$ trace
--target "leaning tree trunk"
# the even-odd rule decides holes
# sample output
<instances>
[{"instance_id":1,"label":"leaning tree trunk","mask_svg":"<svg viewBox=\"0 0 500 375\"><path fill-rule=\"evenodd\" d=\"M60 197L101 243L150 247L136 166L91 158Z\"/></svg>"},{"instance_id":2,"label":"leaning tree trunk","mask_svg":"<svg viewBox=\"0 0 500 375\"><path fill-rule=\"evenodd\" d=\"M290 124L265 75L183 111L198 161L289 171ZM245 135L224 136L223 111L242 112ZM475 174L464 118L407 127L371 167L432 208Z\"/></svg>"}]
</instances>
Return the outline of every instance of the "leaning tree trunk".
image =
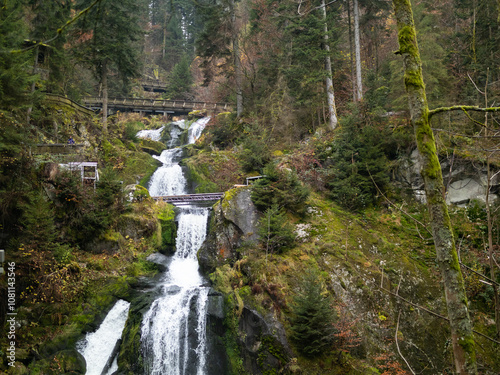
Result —
<instances>
[{"instance_id":1,"label":"leaning tree trunk","mask_svg":"<svg viewBox=\"0 0 500 375\"><path fill-rule=\"evenodd\" d=\"M426 194L437 260L442 274L452 339L454 360L457 373L461 375L470 374L477 374L475 348L472 325L469 315L463 279L457 254L447 206L444 197L444 185L433 133L430 127L429 118L429 111L422 74L422 66L416 37L416 33L410 0L393 0L397 23L398 37L400 48L398 52L403 56L404 64L404 80L408 96L411 119L415 133L417 145L423 161L421 173L424 180Z\"/></svg>"},{"instance_id":2,"label":"leaning tree trunk","mask_svg":"<svg viewBox=\"0 0 500 375\"><path fill-rule=\"evenodd\" d=\"M325 61L326 77L326 83L327 99L329 111L329 127L332 131L335 129L338 123L337 115L336 110L334 93L332 77L332 71L330 55L330 49L328 41L328 31L326 9L325 1L323 0L321 6L324 25L324 46L326 53Z\"/></svg>"},{"instance_id":3,"label":"leaning tree trunk","mask_svg":"<svg viewBox=\"0 0 500 375\"><path fill-rule=\"evenodd\" d=\"M355 53L356 75L356 88L357 100L362 100L363 96L362 77L361 71L360 42L360 38L359 15L359 11L358 0L354 0L353 8L354 12L354 35Z\"/></svg>"}]
</instances>

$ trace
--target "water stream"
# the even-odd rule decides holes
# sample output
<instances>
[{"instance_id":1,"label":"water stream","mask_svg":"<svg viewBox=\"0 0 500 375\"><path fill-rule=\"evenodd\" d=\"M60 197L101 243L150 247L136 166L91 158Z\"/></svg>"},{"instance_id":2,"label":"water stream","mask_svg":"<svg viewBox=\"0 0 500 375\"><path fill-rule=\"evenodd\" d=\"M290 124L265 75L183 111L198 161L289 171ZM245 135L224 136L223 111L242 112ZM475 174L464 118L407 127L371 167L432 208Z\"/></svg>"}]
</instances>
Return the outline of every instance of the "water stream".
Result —
<instances>
[{"instance_id":1,"label":"water stream","mask_svg":"<svg viewBox=\"0 0 500 375\"><path fill-rule=\"evenodd\" d=\"M85 358L87 366L87 375L101 375L116 344L119 339L124 328L128 313L130 303L119 299L109 312L97 331L87 334L84 339L77 343L77 349ZM105 373L110 375L115 369L111 369Z\"/></svg>"},{"instance_id":2,"label":"water stream","mask_svg":"<svg viewBox=\"0 0 500 375\"><path fill-rule=\"evenodd\" d=\"M167 272L163 275L161 296L153 302L149 311L145 314L141 330L142 347L146 365L146 373L153 375L165 374L178 375L205 375L207 355L206 332L206 315L209 287L205 286L206 282L199 272L196 254L205 239L208 216L208 209L191 206L180 208L178 215L178 228L176 242L176 252L172 257ZM154 174L150 181L149 190L151 195L179 195L187 193L186 180L178 163L182 155L182 151L178 149L164 150L158 158L163 164ZM194 143L210 118L203 118L192 124L189 129L189 143Z\"/></svg>"},{"instance_id":3,"label":"water stream","mask_svg":"<svg viewBox=\"0 0 500 375\"><path fill-rule=\"evenodd\" d=\"M162 278L159 286L161 290L160 297L155 300L144 317L141 329L141 337L142 353L145 359L145 373L152 375L166 374L171 375L207 375L206 364L207 360L206 319L209 288L206 281L199 272L196 254L205 239L207 229L208 209L194 206L185 206L177 213L178 227L176 242L176 253L171 257L168 268ZM87 375L100 375L110 359L111 353L123 330L130 303L119 300L109 313L97 331L89 334L77 344L77 348L87 361ZM186 180L178 163L182 157L182 150L178 148L164 150L160 156L155 156L162 164L150 179L149 190L151 195L180 195L188 193ZM193 144L201 134L210 118L203 118L193 123L188 130L188 142ZM163 127L156 130L143 130L137 133L138 137L160 140ZM179 129L185 124L172 125L172 138L178 138ZM111 374L117 370L116 358L106 374Z\"/></svg>"}]
</instances>

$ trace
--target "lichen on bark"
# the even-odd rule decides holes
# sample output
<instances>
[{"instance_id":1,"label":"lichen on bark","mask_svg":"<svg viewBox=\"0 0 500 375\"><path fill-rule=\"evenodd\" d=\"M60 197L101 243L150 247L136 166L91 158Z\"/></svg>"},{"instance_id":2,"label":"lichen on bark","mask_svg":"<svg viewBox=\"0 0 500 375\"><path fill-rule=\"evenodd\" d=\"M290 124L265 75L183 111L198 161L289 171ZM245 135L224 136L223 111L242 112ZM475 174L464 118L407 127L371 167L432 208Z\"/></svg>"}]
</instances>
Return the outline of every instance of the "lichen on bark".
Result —
<instances>
[{"instance_id":1,"label":"lichen on bark","mask_svg":"<svg viewBox=\"0 0 500 375\"><path fill-rule=\"evenodd\" d=\"M411 120L414 128L417 145L423 161L421 173L424 181L437 259L442 274L452 338L455 367L458 374L477 374L475 348L472 326L468 310L463 279L458 261L448 210L444 197L444 187L441 169L437 154L434 137L429 121L429 111L422 74L422 65L419 52L410 0L393 0L394 8L397 22L399 49L398 54L402 55L404 63L404 80L409 102Z\"/></svg>"}]
</instances>

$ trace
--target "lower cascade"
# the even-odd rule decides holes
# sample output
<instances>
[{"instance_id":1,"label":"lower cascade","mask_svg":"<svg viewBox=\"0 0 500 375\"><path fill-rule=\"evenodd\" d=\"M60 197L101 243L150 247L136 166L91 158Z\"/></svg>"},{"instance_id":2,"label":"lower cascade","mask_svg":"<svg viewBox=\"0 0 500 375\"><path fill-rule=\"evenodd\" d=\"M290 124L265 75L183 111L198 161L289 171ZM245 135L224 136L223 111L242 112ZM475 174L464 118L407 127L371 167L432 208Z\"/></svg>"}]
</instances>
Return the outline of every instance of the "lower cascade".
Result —
<instances>
[{"instance_id":1,"label":"lower cascade","mask_svg":"<svg viewBox=\"0 0 500 375\"><path fill-rule=\"evenodd\" d=\"M141 332L143 352L145 358L147 374L197 375L206 375L206 315L209 287L203 285L204 281L199 273L196 255L197 251L205 239L208 216L208 209L191 207L182 209L179 215L179 224L176 242L177 252L172 258L169 268L164 277L162 287L162 296L154 301L150 309L144 318Z\"/></svg>"},{"instance_id":2,"label":"lower cascade","mask_svg":"<svg viewBox=\"0 0 500 375\"><path fill-rule=\"evenodd\" d=\"M130 303L119 299L109 312L97 331L87 334L85 338L77 343L77 350L85 357L87 368L86 375L96 375L109 374L115 371L113 368L106 369L108 362L113 354L113 350L121 336L127 317Z\"/></svg>"},{"instance_id":3,"label":"lower cascade","mask_svg":"<svg viewBox=\"0 0 500 375\"><path fill-rule=\"evenodd\" d=\"M141 329L141 343L145 366L144 373L154 375L164 374L175 375L207 375L207 349L206 322L208 295L210 289L198 271L198 261L196 255L206 236L209 209L189 206L180 209L177 216L178 226L176 241L176 253L171 257L167 272L163 276L160 285L161 290L160 297L155 300L144 317ZM153 175L150 181L149 190L151 195L179 195L186 194L186 180L178 163L182 156L182 150L178 149L164 150L158 158L163 164ZM210 118L203 118L193 123L189 128L188 143L194 143L201 133Z\"/></svg>"}]
</instances>

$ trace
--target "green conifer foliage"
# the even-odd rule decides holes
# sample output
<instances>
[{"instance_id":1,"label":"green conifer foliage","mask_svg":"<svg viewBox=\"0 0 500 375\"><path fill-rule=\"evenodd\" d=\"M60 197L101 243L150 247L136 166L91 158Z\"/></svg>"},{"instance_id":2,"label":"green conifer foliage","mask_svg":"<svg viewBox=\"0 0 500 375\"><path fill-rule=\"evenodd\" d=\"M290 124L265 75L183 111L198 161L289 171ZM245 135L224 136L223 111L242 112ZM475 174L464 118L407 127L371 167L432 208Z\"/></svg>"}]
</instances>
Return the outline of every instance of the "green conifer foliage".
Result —
<instances>
[{"instance_id":1,"label":"green conifer foliage","mask_svg":"<svg viewBox=\"0 0 500 375\"><path fill-rule=\"evenodd\" d=\"M188 56L184 55L180 61L180 62L176 64L170 73L168 79L168 85L165 97L169 99L193 99L192 93L191 93L193 81L192 75L190 69L190 60Z\"/></svg>"},{"instance_id":2,"label":"green conifer foliage","mask_svg":"<svg viewBox=\"0 0 500 375\"><path fill-rule=\"evenodd\" d=\"M331 192L332 198L341 205L351 210L357 210L374 204L377 193L377 188L373 182L372 178L381 190L389 183L388 170L388 159L384 151L384 147L390 144L391 135L383 125L376 126L365 122L361 116L354 115L344 119L339 133L328 150L322 154L321 158L329 163L327 185Z\"/></svg>"},{"instance_id":3,"label":"green conifer foliage","mask_svg":"<svg viewBox=\"0 0 500 375\"><path fill-rule=\"evenodd\" d=\"M296 346L300 353L307 357L315 357L320 355L331 347L333 340L334 329L333 324L333 311L331 308L331 299L323 293L323 286L318 272L310 270L305 276L299 287L299 291L295 297L292 306L292 317L291 322L292 338Z\"/></svg>"},{"instance_id":4,"label":"green conifer foliage","mask_svg":"<svg viewBox=\"0 0 500 375\"><path fill-rule=\"evenodd\" d=\"M266 210L265 214L259 222L259 234L263 245L266 249L266 253L282 252L293 245L295 241L295 236L292 225L289 221L284 210L281 210L275 205Z\"/></svg>"},{"instance_id":5,"label":"green conifer foliage","mask_svg":"<svg viewBox=\"0 0 500 375\"><path fill-rule=\"evenodd\" d=\"M274 205L296 213L300 213L304 211L306 201L310 192L308 188L302 185L297 176L293 171L283 170L278 170L273 163L269 163L264 169L264 178L260 179L254 183L252 191L251 198L256 207L262 211L266 210Z\"/></svg>"},{"instance_id":6,"label":"green conifer foliage","mask_svg":"<svg viewBox=\"0 0 500 375\"><path fill-rule=\"evenodd\" d=\"M29 75L30 72L29 67L33 65L32 52L21 52L24 40L27 36L26 27L23 17L22 8L19 1L9 0L1 0L0 3L0 109L10 111L17 110L28 104L28 92L32 79Z\"/></svg>"}]
</instances>

